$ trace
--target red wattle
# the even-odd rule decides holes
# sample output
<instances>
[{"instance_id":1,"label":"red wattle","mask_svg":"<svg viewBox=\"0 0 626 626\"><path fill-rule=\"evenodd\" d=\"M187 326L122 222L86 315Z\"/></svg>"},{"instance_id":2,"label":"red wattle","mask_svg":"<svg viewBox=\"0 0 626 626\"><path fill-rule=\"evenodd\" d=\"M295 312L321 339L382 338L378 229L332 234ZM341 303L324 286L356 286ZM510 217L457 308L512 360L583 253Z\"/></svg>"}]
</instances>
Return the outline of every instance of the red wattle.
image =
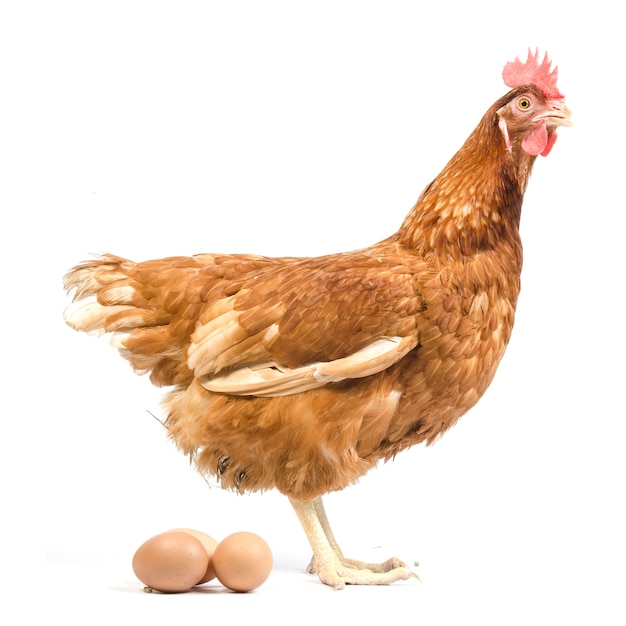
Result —
<instances>
[{"instance_id":1,"label":"red wattle","mask_svg":"<svg viewBox=\"0 0 626 626\"><path fill-rule=\"evenodd\" d=\"M550 152L555 142L556 142L557 136L556 132L553 132L552 136L550 137L546 146L542 152L541 153L542 156L547 156Z\"/></svg>"},{"instance_id":2,"label":"red wattle","mask_svg":"<svg viewBox=\"0 0 626 626\"><path fill-rule=\"evenodd\" d=\"M528 154L536 156L542 153L546 148L548 144L548 133L545 125L541 124L534 129L522 142L522 149Z\"/></svg>"}]
</instances>

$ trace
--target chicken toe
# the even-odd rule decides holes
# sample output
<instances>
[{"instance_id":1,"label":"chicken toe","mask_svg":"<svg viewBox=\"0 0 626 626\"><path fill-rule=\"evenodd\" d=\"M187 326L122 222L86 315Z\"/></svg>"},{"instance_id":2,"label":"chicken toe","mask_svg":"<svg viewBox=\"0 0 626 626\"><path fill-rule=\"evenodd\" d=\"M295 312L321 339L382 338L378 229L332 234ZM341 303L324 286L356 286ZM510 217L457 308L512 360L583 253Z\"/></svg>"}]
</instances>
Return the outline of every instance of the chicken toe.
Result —
<instances>
[{"instance_id":1,"label":"chicken toe","mask_svg":"<svg viewBox=\"0 0 626 626\"><path fill-rule=\"evenodd\" d=\"M374 564L345 558L335 539L326 515L321 498L310 501L299 501L291 499L291 503L299 518L313 550L314 554L307 568L307 572L317 574L322 582L336 589L341 589L347 584L378 585L387 585L400 580L405 580L418 577L409 567L397 558L392 558L380 564Z\"/></svg>"},{"instance_id":2,"label":"chicken toe","mask_svg":"<svg viewBox=\"0 0 626 626\"><path fill-rule=\"evenodd\" d=\"M408 565L396 557L392 557L381 563L371 563L353 559L346 558L341 554L337 554L340 562L344 567L353 569L368 570L380 573L387 572L399 568L405 568L409 569ZM306 569L307 573L313 574L317 573L315 562L315 556L313 556Z\"/></svg>"}]
</instances>

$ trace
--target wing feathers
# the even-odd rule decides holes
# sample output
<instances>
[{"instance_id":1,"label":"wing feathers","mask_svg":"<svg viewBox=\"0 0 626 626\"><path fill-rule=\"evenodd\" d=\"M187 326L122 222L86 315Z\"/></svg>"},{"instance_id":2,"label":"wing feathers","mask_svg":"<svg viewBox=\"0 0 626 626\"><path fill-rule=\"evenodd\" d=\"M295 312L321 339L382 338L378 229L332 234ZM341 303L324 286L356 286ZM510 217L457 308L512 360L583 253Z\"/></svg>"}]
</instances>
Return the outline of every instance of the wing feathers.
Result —
<instances>
[{"instance_id":1,"label":"wing feathers","mask_svg":"<svg viewBox=\"0 0 626 626\"><path fill-rule=\"evenodd\" d=\"M191 342L188 352L188 367L194 371L196 376L205 374L215 369L215 358L231 347L246 339L249 335L238 323L239 313L229 310L196 329L191 338Z\"/></svg>"},{"instance_id":2,"label":"wing feathers","mask_svg":"<svg viewBox=\"0 0 626 626\"><path fill-rule=\"evenodd\" d=\"M274 362L269 362L238 369L222 374L198 377L202 386L210 391L235 395L248 395L264 397L272 397L288 395L304 392L330 383L352 378L360 378L383 371L405 356L417 343L417 337L383 337L347 357L328 362L320 362L296 368L288 368Z\"/></svg>"},{"instance_id":3,"label":"wing feathers","mask_svg":"<svg viewBox=\"0 0 626 626\"><path fill-rule=\"evenodd\" d=\"M137 264L108 254L75 267L65 277L65 288L75 296L65 313L67 323L76 329L94 333L113 333L113 343L137 371L149 372L156 385L188 384L195 375L206 389L230 394L271 396L294 394L331 382L368 376L388 368L418 344L417 313L424 307L419 292L415 288L413 258L408 264L395 243L381 243L374 256L368 251L311 259L270 259L237 255L184 258L175 257ZM392 269L380 273L384 256Z\"/></svg>"}]
</instances>

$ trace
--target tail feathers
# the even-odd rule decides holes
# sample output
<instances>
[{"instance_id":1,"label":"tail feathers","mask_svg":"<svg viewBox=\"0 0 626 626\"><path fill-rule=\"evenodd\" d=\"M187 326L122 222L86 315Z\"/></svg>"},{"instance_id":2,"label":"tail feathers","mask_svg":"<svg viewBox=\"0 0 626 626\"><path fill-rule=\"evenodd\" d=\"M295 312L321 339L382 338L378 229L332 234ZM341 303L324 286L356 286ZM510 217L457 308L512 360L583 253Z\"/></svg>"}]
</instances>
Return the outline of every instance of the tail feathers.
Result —
<instances>
[{"instance_id":1,"label":"tail feathers","mask_svg":"<svg viewBox=\"0 0 626 626\"><path fill-rule=\"evenodd\" d=\"M134 307L126 305L110 305L104 306L99 303L96 295L89 295L74 300L64 311L64 318L67 324L74 329L92 334L101 334L107 332L112 332L119 329L119 316L125 317L129 311L133 311ZM111 325L110 318L114 316L118 318L118 325Z\"/></svg>"},{"instance_id":2,"label":"tail feathers","mask_svg":"<svg viewBox=\"0 0 626 626\"><path fill-rule=\"evenodd\" d=\"M150 372L152 382L158 385L168 385L177 384L190 375L184 359L183 337L173 335L170 315L157 301L148 299L145 294L151 292L150 286L141 283L137 275L135 263L108 254L82 263L69 271L64 279L64 287L74 298L64 312L64 320L73 329L96 335L111 333L111 343L139 374Z\"/></svg>"},{"instance_id":3,"label":"tail feathers","mask_svg":"<svg viewBox=\"0 0 626 626\"><path fill-rule=\"evenodd\" d=\"M72 303L67 307L64 313L65 320L72 328L89 333L104 333L120 331L126 331L145 326L153 326L161 321L149 307L151 303L141 294L140 285L135 283L132 277L132 269L135 264L120 258L107 255L81 264L66 273L64 285L68 293L74 292Z\"/></svg>"},{"instance_id":4,"label":"tail feathers","mask_svg":"<svg viewBox=\"0 0 626 626\"><path fill-rule=\"evenodd\" d=\"M98 334L120 332L128 332L134 329L159 325L167 322L167 317L159 315L152 311L138 308L134 305L117 302L106 303L106 296L103 300L99 294L91 294L80 297L76 296L72 303L65 309L64 316L66 323L74 329L92 334Z\"/></svg>"}]
</instances>

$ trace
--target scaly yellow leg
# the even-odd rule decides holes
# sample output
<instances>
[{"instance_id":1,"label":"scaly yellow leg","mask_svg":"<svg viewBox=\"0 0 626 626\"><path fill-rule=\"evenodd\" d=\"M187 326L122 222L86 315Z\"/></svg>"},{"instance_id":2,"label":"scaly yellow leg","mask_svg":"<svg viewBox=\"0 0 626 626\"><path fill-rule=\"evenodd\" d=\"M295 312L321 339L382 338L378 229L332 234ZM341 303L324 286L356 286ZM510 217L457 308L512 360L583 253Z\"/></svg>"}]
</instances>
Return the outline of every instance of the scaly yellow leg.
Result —
<instances>
[{"instance_id":1,"label":"scaly yellow leg","mask_svg":"<svg viewBox=\"0 0 626 626\"><path fill-rule=\"evenodd\" d=\"M331 586L336 589L341 589L347 584L386 585L401 580L406 580L417 575L398 559L392 558L381 564L372 564L345 558L334 537L325 511L321 497L308 501L301 501L290 498L291 503L302 525L314 553L313 558L306 571L316 573L322 582Z\"/></svg>"}]
</instances>

